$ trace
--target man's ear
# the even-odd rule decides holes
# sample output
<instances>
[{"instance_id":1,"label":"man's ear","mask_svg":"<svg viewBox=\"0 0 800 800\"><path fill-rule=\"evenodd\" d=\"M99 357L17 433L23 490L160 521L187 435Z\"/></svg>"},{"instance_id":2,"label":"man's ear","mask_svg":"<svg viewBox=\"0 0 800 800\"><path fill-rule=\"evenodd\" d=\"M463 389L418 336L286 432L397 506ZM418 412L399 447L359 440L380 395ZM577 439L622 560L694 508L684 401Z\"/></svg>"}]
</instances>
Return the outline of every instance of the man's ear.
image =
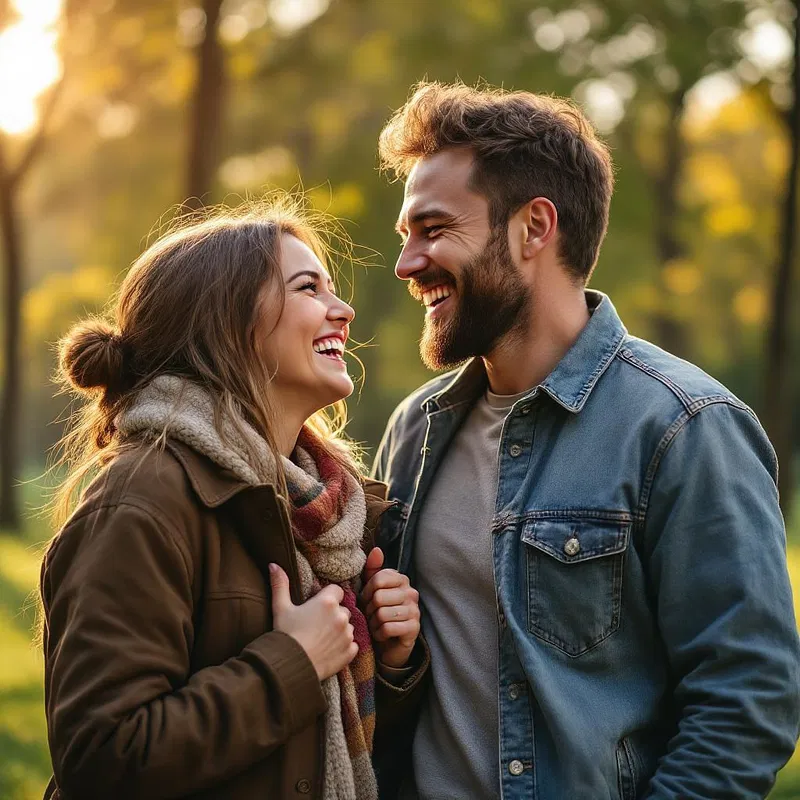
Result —
<instances>
[{"instance_id":1,"label":"man's ear","mask_svg":"<svg viewBox=\"0 0 800 800\"><path fill-rule=\"evenodd\" d=\"M522 256L527 259L534 258L546 247L556 234L558 226L558 214L553 202L544 197L537 197L525 204L518 212L523 229L524 240L522 244Z\"/></svg>"}]
</instances>

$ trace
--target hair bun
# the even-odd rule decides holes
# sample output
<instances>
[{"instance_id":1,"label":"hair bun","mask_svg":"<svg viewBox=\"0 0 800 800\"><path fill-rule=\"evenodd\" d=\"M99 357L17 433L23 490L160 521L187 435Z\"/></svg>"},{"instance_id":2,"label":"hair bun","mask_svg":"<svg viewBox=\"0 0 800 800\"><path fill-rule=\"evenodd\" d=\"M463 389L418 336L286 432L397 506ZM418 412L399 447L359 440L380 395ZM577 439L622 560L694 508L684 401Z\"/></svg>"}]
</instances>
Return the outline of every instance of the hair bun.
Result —
<instances>
[{"instance_id":1,"label":"hair bun","mask_svg":"<svg viewBox=\"0 0 800 800\"><path fill-rule=\"evenodd\" d=\"M119 389L124 381L124 353L121 338L108 323L101 320L90 320L76 324L60 343L59 352L59 364L61 373L73 387L79 390L101 389L114 391Z\"/></svg>"}]
</instances>

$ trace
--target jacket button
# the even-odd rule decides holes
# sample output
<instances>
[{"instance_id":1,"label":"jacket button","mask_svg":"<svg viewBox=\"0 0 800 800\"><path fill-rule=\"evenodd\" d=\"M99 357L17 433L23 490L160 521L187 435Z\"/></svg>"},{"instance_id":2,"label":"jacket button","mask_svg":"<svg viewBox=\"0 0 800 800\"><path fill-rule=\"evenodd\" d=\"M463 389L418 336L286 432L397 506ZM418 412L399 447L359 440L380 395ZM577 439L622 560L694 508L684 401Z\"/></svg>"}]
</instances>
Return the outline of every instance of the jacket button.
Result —
<instances>
[{"instance_id":1,"label":"jacket button","mask_svg":"<svg viewBox=\"0 0 800 800\"><path fill-rule=\"evenodd\" d=\"M531 409L529 405L524 405L526 406L522 406L519 410L521 415L525 415L529 414Z\"/></svg>"},{"instance_id":2,"label":"jacket button","mask_svg":"<svg viewBox=\"0 0 800 800\"><path fill-rule=\"evenodd\" d=\"M297 782L296 787L295 787L298 793L303 794L309 794L311 790L311 782L305 779L302 779Z\"/></svg>"},{"instance_id":3,"label":"jacket button","mask_svg":"<svg viewBox=\"0 0 800 800\"><path fill-rule=\"evenodd\" d=\"M524 764L519 760L515 759L510 762L508 766L509 772L514 776L518 776L522 774L524 770Z\"/></svg>"},{"instance_id":4,"label":"jacket button","mask_svg":"<svg viewBox=\"0 0 800 800\"><path fill-rule=\"evenodd\" d=\"M565 542L564 547L564 551L566 555L571 557L577 555L580 550L580 543L577 537L573 536Z\"/></svg>"},{"instance_id":5,"label":"jacket button","mask_svg":"<svg viewBox=\"0 0 800 800\"><path fill-rule=\"evenodd\" d=\"M509 448L509 452L512 457L518 457L522 452L522 448L519 444L514 444Z\"/></svg>"}]
</instances>

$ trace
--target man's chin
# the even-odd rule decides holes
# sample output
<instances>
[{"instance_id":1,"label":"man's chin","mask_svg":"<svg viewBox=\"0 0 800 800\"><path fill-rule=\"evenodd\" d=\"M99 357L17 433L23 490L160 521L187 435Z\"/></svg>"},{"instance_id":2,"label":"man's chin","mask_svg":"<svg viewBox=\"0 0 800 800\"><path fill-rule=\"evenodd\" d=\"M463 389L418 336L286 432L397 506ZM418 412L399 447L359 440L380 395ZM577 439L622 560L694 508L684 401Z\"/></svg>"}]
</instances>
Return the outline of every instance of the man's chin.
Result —
<instances>
[{"instance_id":1,"label":"man's chin","mask_svg":"<svg viewBox=\"0 0 800 800\"><path fill-rule=\"evenodd\" d=\"M462 364L473 355L456 351L447 341L443 341L443 337L433 335L426 329L420 343L420 356L423 363L428 369L435 370L452 369Z\"/></svg>"}]
</instances>

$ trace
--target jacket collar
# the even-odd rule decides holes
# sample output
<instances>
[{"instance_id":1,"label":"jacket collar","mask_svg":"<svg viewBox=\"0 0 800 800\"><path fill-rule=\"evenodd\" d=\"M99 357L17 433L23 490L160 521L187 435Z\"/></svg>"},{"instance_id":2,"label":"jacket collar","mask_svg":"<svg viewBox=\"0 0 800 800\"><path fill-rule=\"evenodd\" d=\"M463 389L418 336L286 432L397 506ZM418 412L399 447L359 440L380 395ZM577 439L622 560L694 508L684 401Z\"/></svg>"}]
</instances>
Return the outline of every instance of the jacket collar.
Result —
<instances>
[{"instance_id":1,"label":"jacket collar","mask_svg":"<svg viewBox=\"0 0 800 800\"><path fill-rule=\"evenodd\" d=\"M583 407L597 382L608 367L622 344L627 332L610 299L603 293L592 290L585 290L586 301L591 315L587 324L573 345L540 386L551 398L572 413L579 413ZM423 403L423 409L427 411L443 410L475 399L487 386L486 372L482 359L473 358L457 371L446 386Z\"/></svg>"},{"instance_id":2,"label":"jacket collar","mask_svg":"<svg viewBox=\"0 0 800 800\"><path fill-rule=\"evenodd\" d=\"M209 508L216 508L229 500L244 489L248 488L249 484L237 476L231 471L223 468L204 455L195 450L180 440L169 438L165 446L179 462L183 468L193 489L203 504Z\"/></svg>"},{"instance_id":3,"label":"jacket collar","mask_svg":"<svg viewBox=\"0 0 800 800\"><path fill-rule=\"evenodd\" d=\"M203 504L209 508L216 508L228 501L243 490L248 488L249 484L242 480L229 470L222 468L207 457L180 440L168 439L166 446L182 466L193 489ZM376 516L393 504L386 500L388 492L388 484L372 479L362 479L369 514Z\"/></svg>"}]
</instances>

